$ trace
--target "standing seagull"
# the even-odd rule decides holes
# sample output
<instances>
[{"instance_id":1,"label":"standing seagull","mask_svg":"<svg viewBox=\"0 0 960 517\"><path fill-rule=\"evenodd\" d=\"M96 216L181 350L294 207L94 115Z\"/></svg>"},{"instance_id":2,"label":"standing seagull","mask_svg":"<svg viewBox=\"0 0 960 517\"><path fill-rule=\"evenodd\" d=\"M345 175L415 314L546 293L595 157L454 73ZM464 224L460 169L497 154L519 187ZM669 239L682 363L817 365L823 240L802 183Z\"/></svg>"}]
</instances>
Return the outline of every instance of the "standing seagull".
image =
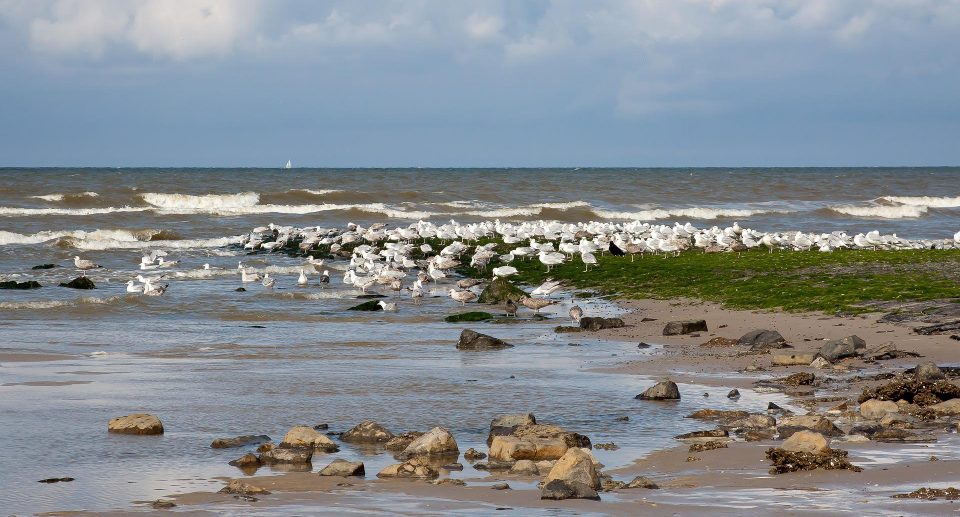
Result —
<instances>
[{"instance_id":1,"label":"standing seagull","mask_svg":"<svg viewBox=\"0 0 960 517\"><path fill-rule=\"evenodd\" d=\"M75 256L74 261L76 268L80 270L87 270L99 268L102 266L90 260L81 259L79 256Z\"/></svg>"},{"instance_id":2,"label":"standing seagull","mask_svg":"<svg viewBox=\"0 0 960 517\"><path fill-rule=\"evenodd\" d=\"M575 322L579 323L583 315L583 309L577 305L574 305L569 311L569 315Z\"/></svg>"},{"instance_id":3,"label":"standing seagull","mask_svg":"<svg viewBox=\"0 0 960 517\"><path fill-rule=\"evenodd\" d=\"M470 291L460 291L453 289L449 289L449 293L450 297L456 301L460 302L463 307L467 301L471 301L477 297L477 295Z\"/></svg>"},{"instance_id":4,"label":"standing seagull","mask_svg":"<svg viewBox=\"0 0 960 517\"><path fill-rule=\"evenodd\" d=\"M597 265L597 259L592 253L584 252L581 255L581 259L585 266L584 272L589 272L589 265Z\"/></svg>"},{"instance_id":5,"label":"standing seagull","mask_svg":"<svg viewBox=\"0 0 960 517\"><path fill-rule=\"evenodd\" d=\"M382 301L378 301L378 305L380 306L383 311L396 312L397 310L397 302L386 302Z\"/></svg>"},{"instance_id":6,"label":"standing seagull","mask_svg":"<svg viewBox=\"0 0 960 517\"><path fill-rule=\"evenodd\" d=\"M505 306L505 316L508 317L512 316L517 317L518 306L510 299L507 299Z\"/></svg>"}]
</instances>

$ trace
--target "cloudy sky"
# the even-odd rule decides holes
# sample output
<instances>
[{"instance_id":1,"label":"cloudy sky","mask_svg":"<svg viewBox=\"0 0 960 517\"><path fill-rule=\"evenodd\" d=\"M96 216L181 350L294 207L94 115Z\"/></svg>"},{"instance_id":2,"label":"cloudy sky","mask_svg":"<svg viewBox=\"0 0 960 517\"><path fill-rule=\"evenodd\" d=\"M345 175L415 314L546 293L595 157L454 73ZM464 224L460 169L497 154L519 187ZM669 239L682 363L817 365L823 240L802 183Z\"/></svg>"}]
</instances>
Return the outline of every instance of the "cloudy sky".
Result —
<instances>
[{"instance_id":1,"label":"cloudy sky","mask_svg":"<svg viewBox=\"0 0 960 517\"><path fill-rule=\"evenodd\" d=\"M277 166L289 159L301 166L573 166L960 165L960 0L493 0L489 1L143 0L0 0L0 165L169 166Z\"/></svg>"}]
</instances>

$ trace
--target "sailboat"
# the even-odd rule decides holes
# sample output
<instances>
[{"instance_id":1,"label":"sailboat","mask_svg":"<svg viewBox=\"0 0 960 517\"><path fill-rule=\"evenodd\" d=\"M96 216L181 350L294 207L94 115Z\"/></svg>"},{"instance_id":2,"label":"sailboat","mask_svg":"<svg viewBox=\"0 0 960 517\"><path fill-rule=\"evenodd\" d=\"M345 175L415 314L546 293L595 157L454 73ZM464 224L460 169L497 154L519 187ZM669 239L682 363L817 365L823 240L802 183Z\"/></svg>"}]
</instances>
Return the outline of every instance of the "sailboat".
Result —
<instances>
[{"instance_id":1,"label":"sailboat","mask_svg":"<svg viewBox=\"0 0 960 517\"><path fill-rule=\"evenodd\" d=\"M292 169L292 164L291 160L289 160L286 162L286 166L285 164L284 169Z\"/></svg>"}]
</instances>

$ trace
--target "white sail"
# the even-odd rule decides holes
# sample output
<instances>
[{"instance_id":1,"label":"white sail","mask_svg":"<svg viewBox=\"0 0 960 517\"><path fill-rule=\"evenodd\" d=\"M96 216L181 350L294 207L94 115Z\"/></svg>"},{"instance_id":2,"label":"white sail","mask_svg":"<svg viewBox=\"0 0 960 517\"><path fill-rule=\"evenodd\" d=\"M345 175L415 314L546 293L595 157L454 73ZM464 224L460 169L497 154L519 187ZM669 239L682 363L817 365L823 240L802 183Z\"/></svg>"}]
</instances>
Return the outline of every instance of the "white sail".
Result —
<instances>
[{"instance_id":1,"label":"white sail","mask_svg":"<svg viewBox=\"0 0 960 517\"><path fill-rule=\"evenodd\" d=\"M288 160L284 168L287 169L291 169L292 167L292 165L291 160Z\"/></svg>"}]
</instances>

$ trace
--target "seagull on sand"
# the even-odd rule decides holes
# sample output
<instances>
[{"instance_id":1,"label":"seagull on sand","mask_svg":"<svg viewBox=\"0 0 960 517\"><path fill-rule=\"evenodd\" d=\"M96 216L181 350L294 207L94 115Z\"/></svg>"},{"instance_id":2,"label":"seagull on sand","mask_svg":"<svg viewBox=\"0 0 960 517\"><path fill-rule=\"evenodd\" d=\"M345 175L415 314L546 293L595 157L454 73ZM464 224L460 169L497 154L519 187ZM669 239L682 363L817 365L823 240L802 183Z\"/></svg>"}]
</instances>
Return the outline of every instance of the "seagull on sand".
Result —
<instances>
[{"instance_id":1,"label":"seagull on sand","mask_svg":"<svg viewBox=\"0 0 960 517\"><path fill-rule=\"evenodd\" d=\"M74 259L75 267L80 270L87 270L99 268L102 266L90 260L81 259L79 256L75 256Z\"/></svg>"},{"instance_id":2,"label":"seagull on sand","mask_svg":"<svg viewBox=\"0 0 960 517\"><path fill-rule=\"evenodd\" d=\"M465 303L473 300L478 297L476 294L470 291L459 291L455 289L449 289L449 293L450 297L456 301L460 302L462 306L465 306Z\"/></svg>"},{"instance_id":3,"label":"seagull on sand","mask_svg":"<svg viewBox=\"0 0 960 517\"><path fill-rule=\"evenodd\" d=\"M569 310L569 314L572 320L579 323L583 315L583 311L581 307L577 305L575 305Z\"/></svg>"},{"instance_id":4,"label":"seagull on sand","mask_svg":"<svg viewBox=\"0 0 960 517\"><path fill-rule=\"evenodd\" d=\"M536 314L539 314L539 310L545 307L557 303L554 301L541 298L534 298L523 296L520 300L521 304L530 309L534 310Z\"/></svg>"}]
</instances>

